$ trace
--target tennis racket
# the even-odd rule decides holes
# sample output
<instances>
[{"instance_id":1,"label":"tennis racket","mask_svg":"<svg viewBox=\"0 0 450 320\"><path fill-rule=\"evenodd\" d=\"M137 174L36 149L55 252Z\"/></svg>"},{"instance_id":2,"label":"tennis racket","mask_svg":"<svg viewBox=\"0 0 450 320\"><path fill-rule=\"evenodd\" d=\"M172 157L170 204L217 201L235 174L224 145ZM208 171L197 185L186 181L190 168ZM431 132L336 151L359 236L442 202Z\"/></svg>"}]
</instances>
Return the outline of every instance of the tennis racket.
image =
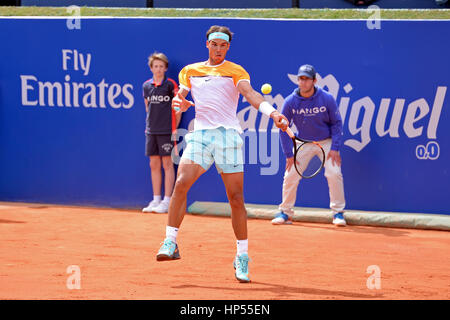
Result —
<instances>
[{"instance_id":1,"label":"tennis racket","mask_svg":"<svg viewBox=\"0 0 450 320\"><path fill-rule=\"evenodd\" d=\"M287 128L286 132L292 140L294 145L294 165L295 169L299 175L303 178L311 178L317 175L321 171L324 166L325 160L325 153L323 148L318 142L314 141L304 140L296 137L290 128Z\"/></svg>"}]
</instances>

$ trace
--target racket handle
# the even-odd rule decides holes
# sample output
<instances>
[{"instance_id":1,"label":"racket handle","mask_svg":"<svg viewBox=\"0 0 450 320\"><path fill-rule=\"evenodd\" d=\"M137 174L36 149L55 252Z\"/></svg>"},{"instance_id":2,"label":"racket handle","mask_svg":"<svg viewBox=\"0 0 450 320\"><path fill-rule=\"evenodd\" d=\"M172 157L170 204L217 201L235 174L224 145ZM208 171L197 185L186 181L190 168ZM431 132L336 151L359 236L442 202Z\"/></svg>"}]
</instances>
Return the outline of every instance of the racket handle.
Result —
<instances>
[{"instance_id":1,"label":"racket handle","mask_svg":"<svg viewBox=\"0 0 450 320\"><path fill-rule=\"evenodd\" d=\"M291 129L289 127L286 129L286 133L292 138L294 138L295 137ZM282 123L285 124L287 124L287 121L284 119L282 119Z\"/></svg>"},{"instance_id":2,"label":"racket handle","mask_svg":"<svg viewBox=\"0 0 450 320\"><path fill-rule=\"evenodd\" d=\"M295 138L295 136L291 129L289 127L288 129L287 127L286 132L290 137L291 138Z\"/></svg>"}]
</instances>

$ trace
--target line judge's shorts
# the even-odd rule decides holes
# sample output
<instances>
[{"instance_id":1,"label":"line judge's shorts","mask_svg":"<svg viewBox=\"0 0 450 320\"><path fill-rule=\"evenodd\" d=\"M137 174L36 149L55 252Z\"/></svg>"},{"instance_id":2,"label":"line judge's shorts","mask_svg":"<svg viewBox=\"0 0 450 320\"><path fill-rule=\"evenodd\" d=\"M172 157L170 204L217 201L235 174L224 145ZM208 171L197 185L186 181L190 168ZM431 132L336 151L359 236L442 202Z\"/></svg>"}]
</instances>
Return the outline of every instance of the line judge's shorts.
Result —
<instances>
[{"instance_id":1,"label":"line judge's shorts","mask_svg":"<svg viewBox=\"0 0 450 320\"><path fill-rule=\"evenodd\" d=\"M187 145L183 153L182 158L188 159L200 165L206 170L208 170L214 161L219 173L232 173L243 172L243 156L242 149L243 141L237 130L233 129L226 129L223 127L213 129L197 130L187 134L185 138Z\"/></svg>"},{"instance_id":2,"label":"line judge's shorts","mask_svg":"<svg viewBox=\"0 0 450 320\"><path fill-rule=\"evenodd\" d=\"M145 156L170 156L174 145L171 139L171 134L146 134L146 139Z\"/></svg>"}]
</instances>

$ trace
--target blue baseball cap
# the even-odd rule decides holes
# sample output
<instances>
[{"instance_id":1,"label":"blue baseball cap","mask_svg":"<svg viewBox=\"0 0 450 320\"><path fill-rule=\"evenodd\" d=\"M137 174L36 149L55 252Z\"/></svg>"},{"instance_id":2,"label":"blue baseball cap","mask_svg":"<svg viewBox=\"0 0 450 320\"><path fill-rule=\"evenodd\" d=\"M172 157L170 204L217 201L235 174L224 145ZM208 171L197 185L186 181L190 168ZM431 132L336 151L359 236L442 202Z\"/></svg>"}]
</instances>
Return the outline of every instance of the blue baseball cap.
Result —
<instances>
[{"instance_id":1,"label":"blue baseball cap","mask_svg":"<svg viewBox=\"0 0 450 320\"><path fill-rule=\"evenodd\" d=\"M304 64L306 65L303 65L299 68L297 76L299 77L301 76L305 76L309 78L314 79L316 76L316 72L313 66L308 64Z\"/></svg>"}]
</instances>

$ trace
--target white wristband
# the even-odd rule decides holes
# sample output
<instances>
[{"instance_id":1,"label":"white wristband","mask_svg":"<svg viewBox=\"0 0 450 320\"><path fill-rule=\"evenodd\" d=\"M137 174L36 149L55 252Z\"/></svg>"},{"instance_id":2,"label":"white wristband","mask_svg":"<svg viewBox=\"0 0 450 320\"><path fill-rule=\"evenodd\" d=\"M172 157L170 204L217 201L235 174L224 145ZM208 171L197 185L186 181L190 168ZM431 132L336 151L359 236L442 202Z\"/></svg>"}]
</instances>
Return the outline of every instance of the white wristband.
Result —
<instances>
[{"instance_id":1,"label":"white wristband","mask_svg":"<svg viewBox=\"0 0 450 320\"><path fill-rule=\"evenodd\" d=\"M271 104L266 101L263 101L259 106L259 111L264 114L270 117L270 116L272 112L276 111L276 110Z\"/></svg>"}]
</instances>

